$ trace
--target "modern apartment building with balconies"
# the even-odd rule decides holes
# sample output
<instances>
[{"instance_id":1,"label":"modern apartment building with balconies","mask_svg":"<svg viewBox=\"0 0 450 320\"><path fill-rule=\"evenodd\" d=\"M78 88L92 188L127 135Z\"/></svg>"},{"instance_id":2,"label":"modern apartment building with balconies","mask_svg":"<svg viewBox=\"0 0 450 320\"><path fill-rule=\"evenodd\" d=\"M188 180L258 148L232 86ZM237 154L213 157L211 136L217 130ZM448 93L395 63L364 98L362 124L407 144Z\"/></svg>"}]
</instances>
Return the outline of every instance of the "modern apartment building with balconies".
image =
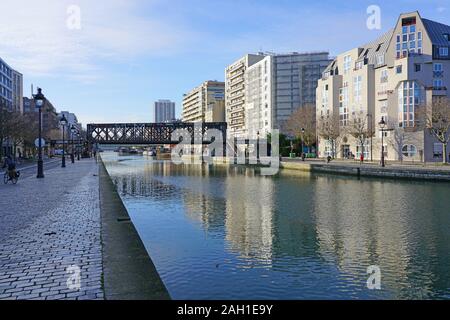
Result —
<instances>
[{"instance_id":1,"label":"modern apartment building with balconies","mask_svg":"<svg viewBox=\"0 0 450 320\"><path fill-rule=\"evenodd\" d=\"M432 135L420 125L416 116L424 109L430 111L435 100L449 96L448 88L450 79L450 57L449 53L450 41L450 26L422 18L418 12L400 14L397 24L390 31L368 44L351 50L341 54L327 67L318 83L316 99L316 106L318 123L319 151L321 156L335 155L342 158L351 154L359 158L363 152L366 159L380 159L383 148L387 160L442 161L442 145L435 140ZM320 134L334 121L339 122L338 149L335 141L331 141ZM360 129L364 126L367 133L366 141L359 139L356 134L358 123ZM382 119L386 122L388 131L381 130L378 124Z\"/></svg>"},{"instance_id":2,"label":"modern apartment building with balconies","mask_svg":"<svg viewBox=\"0 0 450 320\"><path fill-rule=\"evenodd\" d=\"M245 57L227 68L226 76L228 85L226 98L227 110L227 119L232 122L229 127L236 127L238 131L248 137L255 138L259 134L263 137L273 129L280 129L283 133L284 125L294 111L306 104L314 104L316 100L316 93L317 81L331 61L328 52L319 52L303 53L294 52L286 54L262 53L251 56L257 59L250 60ZM254 62L244 64L248 60Z\"/></svg>"},{"instance_id":3,"label":"modern apartment building with balconies","mask_svg":"<svg viewBox=\"0 0 450 320\"><path fill-rule=\"evenodd\" d=\"M182 121L187 122L225 122L225 83L217 81L206 81L183 96L183 102Z\"/></svg>"},{"instance_id":4,"label":"modern apartment building with balconies","mask_svg":"<svg viewBox=\"0 0 450 320\"><path fill-rule=\"evenodd\" d=\"M262 54L258 55L248 54L227 67L225 71L225 103L226 121L228 125L228 136L246 136L247 134L245 115L246 101L246 79L245 77L247 69L257 62L261 61L265 56Z\"/></svg>"}]
</instances>

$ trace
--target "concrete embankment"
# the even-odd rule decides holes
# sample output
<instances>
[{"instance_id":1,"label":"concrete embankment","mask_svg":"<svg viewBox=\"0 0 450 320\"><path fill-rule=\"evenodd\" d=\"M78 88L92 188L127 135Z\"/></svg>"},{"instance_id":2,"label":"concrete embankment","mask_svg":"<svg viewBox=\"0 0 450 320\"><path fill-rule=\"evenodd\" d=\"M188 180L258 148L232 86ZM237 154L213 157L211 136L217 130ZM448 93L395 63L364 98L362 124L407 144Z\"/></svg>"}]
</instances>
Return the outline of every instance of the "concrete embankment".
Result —
<instances>
[{"instance_id":1,"label":"concrete embankment","mask_svg":"<svg viewBox=\"0 0 450 320\"><path fill-rule=\"evenodd\" d=\"M104 280L104 288L106 300L169 300L170 296L143 244L115 187L103 164L100 164L99 168L100 188L100 204L102 224L102 233Z\"/></svg>"},{"instance_id":2,"label":"concrete embankment","mask_svg":"<svg viewBox=\"0 0 450 320\"><path fill-rule=\"evenodd\" d=\"M436 181L450 181L450 170L434 168L423 168L416 166L412 167L402 166L391 166L384 168L372 165L349 165L310 163L297 162L291 161L293 162L282 162L281 166L283 169L298 170L308 172L346 175L350 175L360 177L376 177L402 179L414 179Z\"/></svg>"},{"instance_id":3,"label":"concrete embankment","mask_svg":"<svg viewBox=\"0 0 450 320\"><path fill-rule=\"evenodd\" d=\"M347 175L359 177L375 177L401 179L411 179L450 182L450 167L443 167L435 166L423 167L419 165L390 165L384 168L378 165L371 164L345 163L332 162L328 164L324 162L316 161L308 161L304 162L295 160L283 160L280 164L282 169L299 171L313 173L320 173L340 175ZM234 158L217 157L212 159L215 165L233 165Z\"/></svg>"}]
</instances>

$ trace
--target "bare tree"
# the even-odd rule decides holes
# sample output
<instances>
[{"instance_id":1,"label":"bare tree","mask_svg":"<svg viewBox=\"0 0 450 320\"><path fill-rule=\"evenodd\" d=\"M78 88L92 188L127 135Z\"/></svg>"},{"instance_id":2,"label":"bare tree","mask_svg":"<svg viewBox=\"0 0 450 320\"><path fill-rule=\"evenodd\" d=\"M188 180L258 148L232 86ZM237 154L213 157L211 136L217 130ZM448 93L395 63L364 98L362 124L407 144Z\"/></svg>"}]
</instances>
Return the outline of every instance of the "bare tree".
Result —
<instances>
[{"instance_id":1,"label":"bare tree","mask_svg":"<svg viewBox=\"0 0 450 320\"><path fill-rule=\"evenodd\" d=\"M7 142L8 142L11 134L12 126L12 118L13 120L12 114L6 107L5 105L0 105L0 159L2 159L4 155L3 154L3 145Z\"/></svg>"},{"instance_id":2,"label":"bare tree","mask_svg":"<svg viewBox=\"0 0 450 320\"><path fill-rule=\"evenodd\" d=\"M341 130L340 123L339 114L334 114L330 117L323 117L319 118L317 125L317 132L320 137L327 141L331 144L332 152L332 157L334 158L338 157L340 144L342 140L343 136L341 133L344 130Z\"/></svg>"},{"instance_id":3,"label":"bare tree","mask_svg":"<svg viewBox=\"0 0 450 320\"><path fill-rule=\"evenodd\" d=\"M286 124L285 128L288 133L294 137L302 139L305 146L309 147L313 146L316 142L316 110L315 105L311 104L306 104L299 108L291 115Z\"/></svg>"},{"instance_id":4,"label":"bare tree","mask_svg":"<svg viewBox=\"0 0 450 320\"><path fill-rule=\"evenodd\" d=\"M400 161L403 162L403 148L405 144L406 138L406 133L404 128L400 127L393 127L392 132L393 134L390 136L389 143L393 148L397 154Z\"/></svg>"},{"instance_id":5,"label":"bare tree","mask_svg":"<svg viewBox=\"0 0 450 320\"><path fill-rule=\"evenodd\" d=\"M429 131L431 135L435 137L442 145L443 151L443 163L446 164L447 162L447 147L450 140L450 101L446 96L441 98L434 99L430 110L425 107L418 110L416 117L418 126L424 128Z\"/></svg>"},{"instance_id":6,"label":"bare tree","mask_svg":"<svg viewBox=\"0 0 450 320\"><path fill-rule=\"evenodd\" d=\"M369 138L374 137L375 133L374 127L368 124L368 115L361 112L350 116L348 125L346 127L347 132L357 140L361 149L360 151L363 155L365 152L367 143Z\"/></svg>"}]
</instances>

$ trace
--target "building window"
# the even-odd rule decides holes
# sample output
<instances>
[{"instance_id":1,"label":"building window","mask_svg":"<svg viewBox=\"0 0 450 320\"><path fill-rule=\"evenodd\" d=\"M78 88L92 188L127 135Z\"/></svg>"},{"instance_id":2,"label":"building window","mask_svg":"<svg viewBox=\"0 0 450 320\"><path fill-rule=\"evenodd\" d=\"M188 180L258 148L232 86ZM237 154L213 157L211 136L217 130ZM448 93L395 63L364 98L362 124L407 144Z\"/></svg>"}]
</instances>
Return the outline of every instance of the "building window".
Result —
<instances>
[{"instance_id":1,"label":"building window","mask_svg":"<svg viewBox=\"0 0 450 320\"><path fill-rule=\"evenodd\" d=\"M442 88L443 86L443 81L440 79L434 79L433 82L433 87L436 89Z\"/></svg>"},{"instance_id":2,"label":"building window","mask_svg":"<svg viewBox=\"0 0 450 320\"><path fill-rule=\"evenodd\" d=\"M440 63L435 63L433 66L433 70L436 71L442 71L442 69L443 65Z\"/></svg>"},{"instance_id":3,"label":"building window","mask_svg":"<svg viewBox=\"0 0 450 320\"><path fill-rule=\"evenodd\" d=\"M439 50L439 55L442 56L446 56L444 57L448 56L448 47L440 47Z\"/></svg>"},{"instance_id":4,"label":"building window","mask_svg":"<svg viewBox=\"0 0 450 320\"><path fill-rule=\"evenodd\" d=\"M378 55L377 58L377 64L380 65L384 64L385 59L384 56L385 55Z\"/></svg>"},{"instance_id":5,"label":"building window","mask_svg":"<svg viewBox=\"0 0 450 320\"><path fill-rule=\"evenodd\" d=\"M403 156L408 157L415 157L417 154L417 150L416 146L412 145L404 145L402 149L402 152Z\"/></svg>"},{"instance_id":6,"label":"building window","mask_svg":"<svg viewBox=\"0 0 450 320\"><path fill-rule=\"evenodd\" d=\"M397 74L401 74L402 72L402 65L400 65L396 67L396 72Z\"/></svg>"},{"instance_id":7,"label":"building window","mask_svg":"<svg viewBox=\"0 0 450 320\"><path fill-rule=\"evenodd\" d=\"M356 76L355 78L354 76L354 81L353 85L354 91L354 101L356 102L360 102L361 100L362 81L362 76Z\"/></svg>"},{"instance_id":8,"label":"building window","mask_svg":"<svg viewBox=\"0 0 450 320\"><path fill-rule=\"evenodd\" d=\"M443 156L443 145L440 143L434 143L433 148L433 157L436 158L442 158Z\"/></svg>"},{"instance_id":9,"label":"building window","mask_svg":"<svg viewBox=\"0 0 450 320\"><path fill-rule=\"evenodd\" d=\"M415 127L415 110L423 101L422 89L420 87L415 81L404 81L399 85L398 92L398 105L399 127Z\"/></svg>"},{"instance_id":10,"label":"building window","mask_svg":"<svg viewBox=\"0 0 450 320\"><path fill-rule=\"evenodd\" d=\"M415 72L420 72L421 70L421 64L417 64L413 65L415 66Z\"/></svg>"},{"instance_id":11,"label":"building window","mask_svg":"<svg viewBox=\"0 0 450 320\"><path fill-rule=\"evenodd\" d=\"M346 126L348 121L348 88L347 86L340 89L339 102L340 123L341 126Z\"/></svg>"},{"instance_id":12,"label":"building window","mask_svg":"<svg viewBox=\"0 0 450 320\"><path fill-rule=\"evenodd\" d=\"M384 83L388 82L388 70L385 70L381 71L380 83Z\"/></svg>"},{"instance_id":13,"label":"building window","mask_svg":"<svg viewBox=\"0 0 450 320\"><path fill-rule=\"evenodd\" d=\"M349 56L345 56L344 59L344 73L347 73L351 68L351 62L352 60L350 54Z\"/></svg>"},{"instance_id":14,"label":"building window","mask_svg":"<svg viewBox=\"0 0 450 320\"><path fill-rule=\"evenodd\" d=\"M387 100L385 100L381 102L380 110L380 114L384 117L386 118L385 116L387 115L388 109L388 104Z\"/></svg>"}]
</instances>

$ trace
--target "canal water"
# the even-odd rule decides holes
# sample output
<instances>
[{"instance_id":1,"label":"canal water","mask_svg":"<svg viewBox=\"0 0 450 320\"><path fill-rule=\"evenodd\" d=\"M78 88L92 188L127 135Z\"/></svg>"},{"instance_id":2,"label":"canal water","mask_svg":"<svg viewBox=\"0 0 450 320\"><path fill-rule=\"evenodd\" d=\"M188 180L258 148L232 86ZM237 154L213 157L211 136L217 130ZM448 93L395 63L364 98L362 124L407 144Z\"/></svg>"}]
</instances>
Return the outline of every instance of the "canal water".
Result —
<instances>
[{"instance_id":1,"label":"canal water","mask_svg":"<svg viewBox=\"0 0 450 320\"><path fill-rule=\"evenodd\" d=\"M150 160L144 157L122 157L106 152L103 157L107 169L155 265L173 299L450 299L450 185L445 183L417 182L369 179L360 180L348 177L315 175L287 170L274 177L263 177L253 169L238 167L174 165L168 162ZM367 286L369 266L379 266L381 273L381 290L369 290Z\"/></svg>"}]
</instances>

